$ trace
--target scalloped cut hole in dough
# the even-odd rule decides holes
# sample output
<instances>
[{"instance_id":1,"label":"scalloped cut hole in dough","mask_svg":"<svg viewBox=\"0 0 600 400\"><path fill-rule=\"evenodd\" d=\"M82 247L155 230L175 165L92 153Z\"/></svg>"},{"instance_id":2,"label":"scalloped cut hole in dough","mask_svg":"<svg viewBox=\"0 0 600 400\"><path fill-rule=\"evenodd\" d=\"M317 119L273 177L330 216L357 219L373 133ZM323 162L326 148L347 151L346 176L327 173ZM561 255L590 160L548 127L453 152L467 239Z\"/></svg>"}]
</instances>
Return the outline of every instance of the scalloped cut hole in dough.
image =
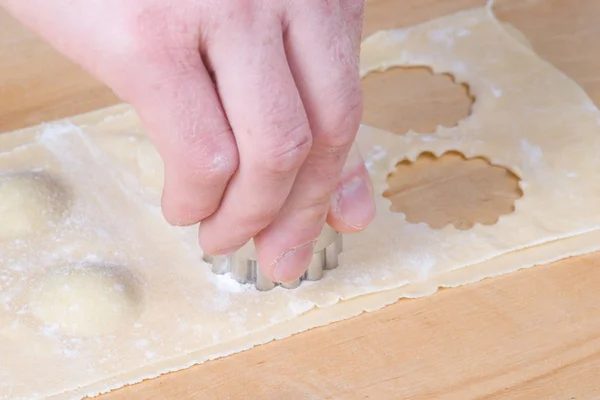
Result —
<instances>
[{"instance_id":1,"label":"scalloped cut hole in dough","mask_svg":"<svg viewBox=\"0 0 600 400\"><path fill-rule=\"evenodd\" d=\"M411 130L420 133L433 133L438 126L452 127L457 125L459 121L469 116L475 100L467 85L456 83L454 78L449 74L434 74L429 67L399 67L390 69L384 72L373 72L362 79L364 93L377 94L370 96L365 96L365 104L363 118L363 122L368 125L399 134L404 134Z\"/></svg>"},{"instance_id":2,"label":"scalloped cut hole in dough","mask_svg":"<svg viewBox=\"0 0 600 400\"><path fill-rule=\"evenodd\" d=\"M391 201L390 211L404 213L409 223L425 223L434 229L440 229L450 224L460 230L468 230L476 224L491 225L495 224L500 216L512 213L515 209L514 204L523 194L519 186L519 179L515 174L503 167L492 165L482 157L466 159L460 152L450 151L439 157L427 152L420 155L415 162L405 160L398 163L394 172L390 173L387 179L389 189L382 195Z\"/></svg>"}]
</instances>

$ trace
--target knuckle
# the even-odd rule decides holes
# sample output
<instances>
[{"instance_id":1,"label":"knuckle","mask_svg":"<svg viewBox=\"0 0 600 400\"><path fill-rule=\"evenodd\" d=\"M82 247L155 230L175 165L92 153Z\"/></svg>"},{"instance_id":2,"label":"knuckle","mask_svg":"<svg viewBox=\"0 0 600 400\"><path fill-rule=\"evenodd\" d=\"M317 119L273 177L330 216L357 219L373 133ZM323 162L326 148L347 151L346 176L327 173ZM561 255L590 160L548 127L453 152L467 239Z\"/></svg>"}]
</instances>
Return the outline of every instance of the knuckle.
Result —
<instances>
[{"instance_id":1,"label":"knuckle","mask_svg":"<svg viewBox=\"0 0 600 400\"><path fill-rule=\"evenodd\" d=\"M215 135L211 136L204 136L190 143L183 151L177 161L180 173L188 180L200 183L207 186L211 186L220 185L234 174L238 167L239 159L236 147L224 140L216 140ZM230 134L226 130L224 133Z\"/></svg>"},{"instance_id":2,"label":"knuckle","mask_svg":"<svg viewBox=\"0 0 600 400\"><path fill-rule=\"evenodd\" d=\"M261 162L263 167L268 173L275 174L286 174L297 170L304 162L312 146L312 135L306 120L302 122L282 131L278 128L274 134L269 136L274 138L269 144L268 149L264 152L264 156Z\"/></svg>"},{"instance_id":3,"label":"knuckle","mask_svg":"<svg viewBox=\"0 0 600 400\"><path fill-rule=\"evenodd\" d=\"M339 101L330 104L336 104L330 110L321 131L321 140L324 145L335 148L345 148L351 145L357 132L361 120L362 114L363 98L361 92L355 90L342 96L338 96Z\"/></svg>"}]
</instances>

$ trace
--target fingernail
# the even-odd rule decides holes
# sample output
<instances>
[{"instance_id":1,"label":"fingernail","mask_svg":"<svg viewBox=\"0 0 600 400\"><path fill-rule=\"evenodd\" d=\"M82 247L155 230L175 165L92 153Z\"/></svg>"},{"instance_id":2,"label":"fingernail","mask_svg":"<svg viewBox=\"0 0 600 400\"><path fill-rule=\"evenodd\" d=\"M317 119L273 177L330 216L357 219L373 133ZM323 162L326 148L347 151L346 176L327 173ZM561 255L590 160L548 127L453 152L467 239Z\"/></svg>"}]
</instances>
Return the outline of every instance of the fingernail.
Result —
<instances>
[{"instance_id":1,"label":"fingernail","mask_svg":"<svg viewBox=\"0 0 600 400\"><path fill-rule=\"evenodd\" d=\"M364 229L372 222L375 212L373 193L373 188L370 180L366 177L358 175L353 177L343 185L339 193L339 203L338 203L340 218L345 225L356 229Z\"/></svg>"},{"instance_id":2,"label":"fingernail","mask_svg":"<svg viewBox=\"0 0 600 400\"><path fill-rule=\"evenodd\" d=\"M316 241L312 241L287 252L282 256L276 264L274 270L274 277L277 282L282 283L289 283L299 278L305 271L309 264L313 254Z\"/></svg>"}]
</instances>

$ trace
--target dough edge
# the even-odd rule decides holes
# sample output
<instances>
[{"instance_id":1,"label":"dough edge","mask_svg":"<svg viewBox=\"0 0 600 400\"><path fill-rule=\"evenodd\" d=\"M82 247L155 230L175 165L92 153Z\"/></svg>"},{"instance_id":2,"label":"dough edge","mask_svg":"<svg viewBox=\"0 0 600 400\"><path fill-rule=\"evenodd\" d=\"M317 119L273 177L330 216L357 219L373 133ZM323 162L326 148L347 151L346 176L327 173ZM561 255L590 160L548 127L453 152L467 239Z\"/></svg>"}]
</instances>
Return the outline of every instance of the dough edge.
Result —
<instances>
[{"instance_id":1,"label":"dough edge","mask_svg":"<svg viewBox=\"0 0 600 400\"><path fill-rule=\"evenodd\" d=\"M441 288L453 288L508 274L540 265L545 265L568 258L592 253L600 250L600 229L587 232L528 247L501 255L483 262L433 276L428 280L361 296L348 300L341 300L332 306L314 309L276 326L250 333L244 337L164 361L147 367L129 371L74 391L58 394L49 398L55 400L67 400L98 396L126 386L132 385L170 373L183 370L216 359L239 353L270 342L287 338L311 329L350 319L366 312L373 312L404 299L416 299L434 294ZM136 130L141 122L131 107L125 103L114 106L84 114L68 119L77 126L94 128L100 126L110 129L114 125L119 131L123 130L123 120L126 127ZM497 20L491 9L493 1L489 1L485 8L498 24L521 45L539 58L526 41L523 35L511 25L504 24ZM474 8L457 13L469 13L483 8ZM436 19L440 20L449 16L444 16ZM107 114L113 115L106 119Z\"/></svg>"},{"instance_id":2,"label":"dough edge","mask_svg":"<svg viewBox=\"0 0 600 400\"><path fill-rule=\"evenodd\" d=\"M162 363L140 369L133 370L73 391L55 395L50 399L74 399L106 393L129 384L133 384L171 372L181 370L206 361L223 357L275 340L279 340L310 329L351 318L366 312L376 311L403 298L417 298L433 294L441 287L456 287L538 265L545 264L572 256L581 255L600 250L600 231L594 231L571 237L505 254L491 260L432 277L427 281L358 297L354 299L341 301L333 307L315 309L268 330L254 332L242 338L188 354L182 357L170 359ZM104 116L108 113L121 114L123 118L131 122L132 127L137 125L137 119L128 105L119 105L69 119L79 126L100 124L110 127L113 122L119 122L119 116L106 120ZM469 280L464 275L470 275Z\"/></svg>"}]
</instances>

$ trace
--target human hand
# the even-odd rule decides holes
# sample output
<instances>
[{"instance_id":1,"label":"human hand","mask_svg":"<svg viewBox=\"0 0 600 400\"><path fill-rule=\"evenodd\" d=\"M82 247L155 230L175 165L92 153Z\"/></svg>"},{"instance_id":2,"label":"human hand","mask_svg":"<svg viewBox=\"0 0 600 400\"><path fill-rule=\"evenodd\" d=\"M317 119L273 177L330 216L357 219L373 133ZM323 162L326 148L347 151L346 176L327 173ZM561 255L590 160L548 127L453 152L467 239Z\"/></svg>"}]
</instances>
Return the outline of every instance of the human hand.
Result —
<instances>
[{"instance_id":1,"label":"human hand","mask_svg":"<svg viewBox=\"0 0 600 400\"><path fill-rule=\"evenodd\" d=\"M374 217L373 188L358 150L350 151L361 119L362 97L357 65L362 25L363 0L187 0L178 2L159 0L0 0L14 16L111 88L136 109L165 165L165 184L162 203L164 216L171 224L184 226L200 223L199 242L206 253L215 255L232 252L254 237L260 265L271 280L282 282L293 281L306 270L317 238L326 222L343 234L363 230Z\"/></svg>"}]
</instances>

